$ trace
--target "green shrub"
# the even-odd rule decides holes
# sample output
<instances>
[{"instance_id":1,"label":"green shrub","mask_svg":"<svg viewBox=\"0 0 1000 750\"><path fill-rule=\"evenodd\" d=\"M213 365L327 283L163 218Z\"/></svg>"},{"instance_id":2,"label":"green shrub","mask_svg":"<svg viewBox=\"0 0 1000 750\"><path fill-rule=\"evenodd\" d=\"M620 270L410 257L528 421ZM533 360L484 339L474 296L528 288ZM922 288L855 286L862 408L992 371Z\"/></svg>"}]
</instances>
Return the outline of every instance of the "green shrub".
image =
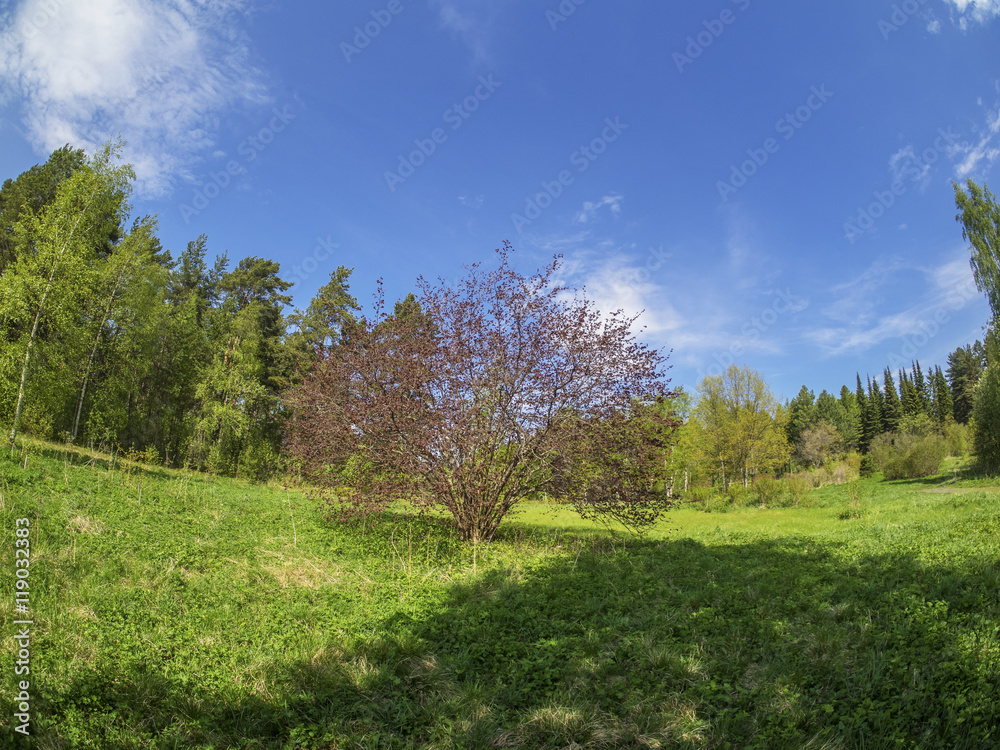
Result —
<instances>
[{"instance_id":1,"label":"green shrub","mask_svg":"<svg viewBox=\"0 0 1000 750\"><path fill-rule=\"evenodd\" d=\"M933 434L922 437L913 434L887 433L877 437L872 442L870 453L886 480L915 478L934 475L939 471L941 463L948 451L945 440L939 435Z\"/></svg>"},{"instance_id":2,"label":"green shrub","mask_svg":"<svg viewBox=\"0 0 1000 750\"><path fill-rule=\"evenodd\" d=\"M878 470L878 466L874 456L870 454L866 454L860 458L859 465L859 476L862 478L869 478L875 475Z\"/></svg>"},{"instance_id":3,"label":"green shrub","mask_svg":"<svg viewBox=\"0 0 1000 750\"><path fill-rule=\"evenodd\" d=\"M770 476L758 477L753 488L753 493L757 501L763 506L774 506L780 504L784 494L784 488L781 482Z\"/></svg>"}]
</instances>

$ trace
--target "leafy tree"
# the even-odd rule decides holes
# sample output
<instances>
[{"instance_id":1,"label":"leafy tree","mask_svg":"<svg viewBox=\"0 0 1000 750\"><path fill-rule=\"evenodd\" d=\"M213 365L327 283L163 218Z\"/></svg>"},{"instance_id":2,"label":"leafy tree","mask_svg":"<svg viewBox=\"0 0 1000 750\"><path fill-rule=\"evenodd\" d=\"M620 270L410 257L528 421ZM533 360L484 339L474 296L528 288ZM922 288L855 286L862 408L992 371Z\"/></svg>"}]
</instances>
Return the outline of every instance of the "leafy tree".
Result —
<instances>
[{"instance_id":1,"label":"leafy tree","mask_svg":"<svg viewBox=\"0 0 1000 750\"><path fill-rule=\"evenodd\" d=\"M197 389L200 412L192 458L197 464L219 473L237 475L242 473L254 479L264 479L276 470L282 435L282 412L278 393L285 380L280 366L286 359L281 350L285 327L282 309L291 302L285 293L291 285L278 277L279 265L273 261L250 256L242 260L234 270L222 277L218 288L226 295L223 304L215 313L214 337L216 342L216 353Z\"/></svg>"},{"instance_id":2,"label":"leafy tree","mask_svg":"<svg viewBox=\"0 0 1000 750\"><path fill-rule=\"evenodd\" d=\"M775 398L763 378L757 371L732 365L722 376L709 376L703 379L699 387L701 395L695 412L707 438L706 455L717 470L721 485L725 490L736 481L746 487L751 484L758 473L780 467L787 461L789 453L785 423L787 415Z\"/></svg>"},{"instance_id":3,"label":"leafy tree","mask_svg":"<svg viewBox=\"0 0 1000 750\"><path fill-rule=\"evenodd\" d=\"M355 313L360 310L356 298L350 294L348 281L353 270L339 265L326 284L318 290L305 311L296 310L293 314L288 316L288 324L295 329L287 338L287 353L289 360L286 370L288 374L288 384L301 382L301 376L309 372L318 355L323 355L339 342L348 327L355 322Z\"/></svg>"},{"instance_id":4,"label":"leafy tree","mask_svg":"<svg viewBox=\"0 0 1000 750\"><path fill-rule=\"evenodd\" d=\"M76 171L85 166L87 159L82 149L73 150L67 145L54 151L44 165L35 165L13 180L7 179L0 190L0 276L17 258L17 244L15 240L15 228L23 218L40 213L44 207L54 200L59 185Z\"/></svg>"},{"instance_id":5,"label":"leafy tree","mask_svg":"<svg viewBox=\"0 0 1000 750\"><path fill-rule=\"evenodd\" d=\"M972 180L967 179L967 192L958 184L953 184L958 212L956 220L962 224L963 238L971 244L972 255L970 260L978 290L986 294L994 321L1000 320L1000 206L986 185L980 186Z\"/></svg>"},{"instance_id":6,"label":"leafy tree","mask_svg":"<svg viewBox=\"0 0 1000 750\"><path fill-rule=\"evenodd\" d=\"M822 465L840 451L842 445L839 432L833 425L825 421L819 421L803 433L798 449L799 456L806 464L816 467Z\"/></svg>"},{"instance_id":7,"label":"leafy tree","mask_svg":"<svg viewBox=\"0 0 1000 750\"><path fill-rule=\"evenodd\" d=\"M996 470L1000 465L1000 363L992 362L988 367L977 385L972 415L974 425L973 444L976 457L983 467L989 470Z\"/></svg>"},{"instance_id":8,"label":"leafy tree","mask_svg":"<svg viewBox=\"0 0 1000 750\"><path fill-rule=\"evenodd\" d=\"M521 276L510 265L510 244L498 252L499 267L488 272L476 263L456 288L419 279L419 314L388 314L380 285L373 321L361 317L335 351L321 353L314 367L288 399L295 411L287 449L309 478L323 488L341 491L333 502L345 513L376 513L401 497L422 508L441 508L451 515L463 538L474 543L491 541L501 520L526 496L563 491L579 512L622 520L633 528L645 526L670 504L664 492L656 490L666 475L665 458L677 424L651 405L670 395L663 372L665 356L635 341L631 328L634 320L619 312L603 317L589 301L566 297L571 291L556 284L560 258L532 277Z\"/></svg>"},{"instance_id":9,"label":"leafy tree","mask_svg":"<svg viewBox=\"0 0 1000 750\"><path fill-rule=\"evenodd\" d=\"M113 163L120 152L121 144L109 144L88 163L57 185L55 198L38 213L26 213L17 223L13 240L18 247L16 262L0 279L1 318L13 350L22 352L19 382L9 438L12 443L18 432L29 385L36 345L42 333L63 336L65 341L77 344L77 337L66 335L79 323L79 311L94 280L95 258L127 215L129 207L126 201L134 174L130 165L117 166Z\"/></svg>"}]
</instances>

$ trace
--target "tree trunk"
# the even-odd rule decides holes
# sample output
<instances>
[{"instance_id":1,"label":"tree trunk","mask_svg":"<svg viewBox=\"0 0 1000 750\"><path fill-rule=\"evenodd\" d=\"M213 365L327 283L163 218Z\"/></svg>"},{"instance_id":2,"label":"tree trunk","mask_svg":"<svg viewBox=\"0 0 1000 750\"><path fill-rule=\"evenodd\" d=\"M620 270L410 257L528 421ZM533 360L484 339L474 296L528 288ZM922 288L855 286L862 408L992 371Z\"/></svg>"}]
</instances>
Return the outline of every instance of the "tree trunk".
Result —
<instances>
[{"instance_id":1,"label":"tree trunk","mask_svg":"<svg viewBox=\"0 0 1000 750\"><path fill-rule=\"evenodd\" d=\"M108 319L115 295L120 287L122 278L125 274L121 274L117 280L109 298L101 323L97 330L84 375L83 382L74 421L72 436L72 442L75 443L77 438L79 423L92 365L100 340L100 334Z\"/></svg>"}]
</instances>

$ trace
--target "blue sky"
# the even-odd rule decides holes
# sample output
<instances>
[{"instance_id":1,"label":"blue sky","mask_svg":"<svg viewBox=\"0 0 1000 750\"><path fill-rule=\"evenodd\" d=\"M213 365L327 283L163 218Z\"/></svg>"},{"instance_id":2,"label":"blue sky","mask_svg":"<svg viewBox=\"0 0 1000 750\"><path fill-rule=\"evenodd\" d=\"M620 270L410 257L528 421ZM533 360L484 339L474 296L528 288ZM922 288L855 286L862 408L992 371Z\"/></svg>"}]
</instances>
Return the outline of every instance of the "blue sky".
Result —
<instances>
[{"instance_id":1,"label":"blue sky","mask_svg":"<svg viewBox=\"0 0 1000 750\"><path fill-rule=\"evenodd\" d=\"M856 0L833 4L721 0L695 3L492 0L398 0L283 4L238 0L25 0L0 2L0 177L14 177L66 142L89 149L120 133L139 176L134 214L158 214L163 243L176 254L193 238L207 233L210 251L275 258L302 308L339 263L353 268L351 290L368 307L379 276L393 299L414 289L417 275L457 279L464 263L489 260L507 238L520 268L529 273L560 252L565 256L563 277L605 309L643 310L644 340L671 350L673 384L691 389L732 361L759 369L779 396L792 398L804 382L818 393L917 358L925 365L944 364L948 352L979 337L989 310L972 284L966 244L956 221L951 182L969 177L996 187L1000 162L1000 0Z\"/></svg>"}]
</instances>

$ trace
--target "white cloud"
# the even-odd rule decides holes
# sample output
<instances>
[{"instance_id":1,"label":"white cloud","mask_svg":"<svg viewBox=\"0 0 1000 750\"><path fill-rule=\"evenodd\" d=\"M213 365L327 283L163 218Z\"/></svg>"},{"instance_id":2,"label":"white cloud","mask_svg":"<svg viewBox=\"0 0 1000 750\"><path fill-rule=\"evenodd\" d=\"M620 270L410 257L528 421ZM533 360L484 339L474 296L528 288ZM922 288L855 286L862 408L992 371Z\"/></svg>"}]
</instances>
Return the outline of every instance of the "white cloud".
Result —
<instances>
[{"instance_id":1,"label":"white cloud","mask_svg":"<svg viewBox=\"0 0 1000 750\"><path fill-rule=\"evenodd\" d=\"M987 110L985 127L979 129L979 138L977 142L959 144L952 148L950 154L952 158L959 157L960 161L955 166L956 177L960 180L973 175L981 170L988 169L1000 158L1000 148L995 142L1000 131L1000 101L993 112Z\"/></svg>"},{"instance_id":2,"label":"white cloud","mask_svg":"<svg viewBox=\"0 0 1000 750\"><path fill-rule=\"evenodd\" d=\"M608 206L612 215L617 218L621 212L621 207L624 200L623 196L615 194L603 196L598 202L592 202L588 201L584 203L582 209L576 214L575 221L578 223L587 223L595 218L599 209Z\"/></svg>"},{"instance_id":3,"label":"white cloud","mask_svg":"<svg viewBox=\"0 0 1000 750\"><path fill-rule=\"evenodd\" d=\"M958 24L964 30L968 28L970 22L981 23L986 23L1000 14L1000 0L944 0L958 12Z\"/></svg>"},{"instance_id":4,"label":"white cloud","mask_svg":"<svg viewBox=\"0 0 1000 750\"><path fill-rule=\"evenodd\" d=\"M453 0L431 0L431 5L437 8L441 24L457 36L473 52L474 63L491 63L491 58L489 41L492 27L506 2L499 0L464 0L460 3Z\"/></svg>"},{"instance_id":5,"label":"white cloud","mask_svg":"<svg viewBox=\"0 0 1000 750\"><path fill-rule=\"evenodd\" d=\"M483 195L479 195L473 198L466 195L460 195L457 200L464 206L471 208L478 209L483 206L485 197Z\"/></svg>"},{"instance_id":6,"label":"white cloud","mask_svg":"<svg viewBox=\"0 0 1000 750\"><path fill-rule=\"evenodd\" d=\"M135 165L140 193L155 195L166 193L176 177L189 177L192 165L214 150L220 112L235 105L265 102L266 96L260 73L251 65L248 40L238 29L238 15L248 10L248 0L157 0L90 0L86 4L61 0L24 0L13 13L12 22L0 35L0 82L5 100L19 104L27 136L35 149L46 153L67 143L92 151L119 134L127 140L126 158Z\"/></svg>"},{"instance_id":7,"label":"white cloud","mask_svg":"<svg viewBox=\"0 0 1000 750\"><path fill-rule=\"evenodd\" d=\"M887 340L920 334L927 335L927 330L935 330L955 312L979 297L973 280L966 249L962 248L951 259L931 268L914 268L896 259L876 261L862 276L851 282L834 287L832 291L841 297L823 310L824 315L844 325L815 328L804 335L828 356L861 353ZM881 315L875 315L875 308L883 302L877 290L894 282L897 274L903 271L923 273L927 287L919 300L904 310ZM911 283L906 287L912 289L916 286Z\"/></svg>"},{"instance_id":8,"label":"white cloud","mask_svg":"<svg viewBox=\"0 0 1000 750\"><path fill-rule=\"evenodd\" d=\"M927 28L928 32L934 34L940 33L941 25L940 20L934 19L928 23Z\"/></svg>"}]
</instances>

